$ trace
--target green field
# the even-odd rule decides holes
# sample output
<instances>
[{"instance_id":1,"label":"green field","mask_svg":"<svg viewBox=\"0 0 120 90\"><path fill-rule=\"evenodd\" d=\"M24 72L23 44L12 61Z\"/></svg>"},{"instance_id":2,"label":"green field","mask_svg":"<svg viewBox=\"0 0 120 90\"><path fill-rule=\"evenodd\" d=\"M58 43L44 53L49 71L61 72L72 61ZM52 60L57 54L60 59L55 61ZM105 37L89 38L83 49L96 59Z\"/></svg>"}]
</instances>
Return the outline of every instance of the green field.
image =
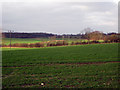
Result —
<instances>
[{"instance_id":1,"label":"green field","mask_svg":"<svg viewBox=\"0 0 120 90\"><path fill-rule=\"evenodd\" d=\"M56 88L93 88L91 87L98 88L118 88L120 83L118 79L118 69L120 62L118 62L119 58L118 57L118 46L117 42L112 44L98 44L70 46L47 47L43 48L10 48L12 49L7 48L3 48L2 51L2 63L3 69L2 67L3 78L2 76L3 82L3 88L22 88L28 87L33 88L37 87L42 88L51 88L49 87ZM45 83L42 86L41 83Z\"/></svg>"},{"instance_id":2,"label":"green field","mask_svg":"<svg viewBox=\"0 0 120 90\"><path fill-rule=\"evenodd\" d=\"M39 42L50 41L52 39L46 38L11 38L11 44L18 43L35 43ZM10 43L10 38L2 38L2 43L6 45L9 45ZM63 39L66 40L69 42L69 43L73 41L81 41L78 39ZM56 40L63 40L62 38L56 38Z\"/></svg>"},{"instance_id":3,"label":"green field","mask_svg":"<svg viewBox=\"0 0 120 90\"><path fill-rule=\"evenodd\" d=\"M44 41L48 41L48 39L46 38L22 38L24 39L20 38L12 38L11 40L11 44L18 43L35 43ZM3 43L6 45L10 44L10 38L3 38L2 40L2 44Z\"/></svg>"}]
</instances>

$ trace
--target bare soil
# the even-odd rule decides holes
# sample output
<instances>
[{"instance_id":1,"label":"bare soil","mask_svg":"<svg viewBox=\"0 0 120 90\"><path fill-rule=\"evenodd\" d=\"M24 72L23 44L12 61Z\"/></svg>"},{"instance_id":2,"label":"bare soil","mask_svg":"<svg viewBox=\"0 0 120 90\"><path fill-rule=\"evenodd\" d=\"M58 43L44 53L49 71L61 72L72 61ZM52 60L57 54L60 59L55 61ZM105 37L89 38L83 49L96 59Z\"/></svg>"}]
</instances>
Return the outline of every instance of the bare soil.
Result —
<instances>
[{"instance_id":1,"label":"bare soil","mask_svg":"<svg viewBox=\"0 0 120 90\"><path fill-rule=\"evenodd\" d=\"M28 65L14 66L1 66L4 67L8 67L12 68L19 67L28 67L40 65L48 66L52 65L50 66L55 65L98 65L108 63L120 63L120 61L109 61L105 62L88 62L74 63L66 63L58 64L60 63L54 64L40 64L32 65Z\"/></svg>"}]
</instances>

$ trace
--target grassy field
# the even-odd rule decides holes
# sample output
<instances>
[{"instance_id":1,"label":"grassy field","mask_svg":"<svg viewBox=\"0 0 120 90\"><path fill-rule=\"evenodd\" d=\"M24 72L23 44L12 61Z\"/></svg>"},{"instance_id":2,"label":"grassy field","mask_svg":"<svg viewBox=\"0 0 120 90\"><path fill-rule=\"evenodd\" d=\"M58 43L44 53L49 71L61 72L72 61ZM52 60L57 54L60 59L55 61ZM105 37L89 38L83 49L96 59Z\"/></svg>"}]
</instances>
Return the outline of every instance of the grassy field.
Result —
<instances>
[{"instance_id":1,"label":"grassy field","mask_svg":"<svg viewBox=\"0 0 120 90\"><path fill-rule=\"evenodd\" d=\"M18 43L34 43L46 41L50 41L52 39L46 38L22 38L24 39L20 38L12 38L11 40L11 44ZM9 45L10 43L10 38L2 38L2 43L6 44L4 45ZM80 41L78 39L74 40L76 39L63 39L66 40L69 42L69 43L73 41ZM56 38L56 40L63 40L62 38Z\"/></svg>"},{"instance_id":2,"label":"grassy field","mask_svg":"<svg viewBox=\"0 0 120 90\"><path fill-rule=\"evenodd\" d=\"M3 79L3 88L23 88L28 87L33 88L37 87L42 88L51 88L49 87L58 88L93 88L91 87L98 88L118 88L120 83L118 79L118 69L120 62L118 62L119 58L118 57L118 46L117 42L112 44L101 44L87 45L67 46L52 47L38 48L13 48L11 49L7 48L3 48L2 51L2 61L3 69L2 67ZM41 85L42 82L45 85Z\"/></svg>"},{"instance_id":3,"label":"grassy field","mask_svg":"<svg viewBox=\"0 0 120 90\"><path fill-rule=\"evenodd\" d=\"M18 43L35 43L44 41L48 41L48 39L46 38L22 38L24 39L20 38L12 38L11 40L11 44ZM2 40L2 44L3 43L7 45L10 44L10 38L3 38Z\"/></svg>"}]
</instances>

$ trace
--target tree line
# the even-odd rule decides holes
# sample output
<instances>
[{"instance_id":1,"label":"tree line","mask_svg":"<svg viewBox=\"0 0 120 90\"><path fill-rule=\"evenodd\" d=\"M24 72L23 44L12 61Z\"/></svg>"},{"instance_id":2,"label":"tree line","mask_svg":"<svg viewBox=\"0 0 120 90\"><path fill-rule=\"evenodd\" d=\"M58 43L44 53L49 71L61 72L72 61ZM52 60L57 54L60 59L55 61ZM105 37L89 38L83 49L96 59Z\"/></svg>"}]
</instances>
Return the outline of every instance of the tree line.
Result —
<instances>
[{"instance_id":1,"label":"tree line","mask_svg":"<svg viewBox=\"0 0 120 90\"><path fill-rule=\"evenodd\" d=\"M58 38L62 38L75 39L87 39L88 41L92 40L93 41L102 40L107 41L118 42L120 39L120 33L108 33L106 34L102 32L98 31L85 31L84 33L76 34L66 34L60 35L48 33L15 33L17 32L11 33L11 36L9 32L3 32L2 35L3 38L48 38L56 40L54 39Z\"/></svg>"}]
</instances>

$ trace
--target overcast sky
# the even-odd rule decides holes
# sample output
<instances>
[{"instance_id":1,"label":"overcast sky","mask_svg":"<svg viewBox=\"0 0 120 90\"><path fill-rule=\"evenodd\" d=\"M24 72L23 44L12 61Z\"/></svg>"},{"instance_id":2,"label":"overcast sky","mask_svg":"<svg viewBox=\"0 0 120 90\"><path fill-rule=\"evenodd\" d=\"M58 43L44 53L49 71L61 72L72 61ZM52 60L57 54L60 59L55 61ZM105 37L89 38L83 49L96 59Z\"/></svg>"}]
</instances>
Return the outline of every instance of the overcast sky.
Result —
<instances>
[{"instance_id":1,"label":"overcast sky","mask_svg":"<svg viewBox=\"0 0 120 90\"><path fill-rule=\"evenodd\" d=\"M118 32L118 8L117 3L111 2L74 2L74 0L71 2L6 2L2 4L2 26L4 30L2 31L7 31L4 29L8 29L13 30L16 32L45 32L59 34L76 34L80 33L83 29L89 27L95 30L106 32Z\"/></svg>"}]
</instances>

